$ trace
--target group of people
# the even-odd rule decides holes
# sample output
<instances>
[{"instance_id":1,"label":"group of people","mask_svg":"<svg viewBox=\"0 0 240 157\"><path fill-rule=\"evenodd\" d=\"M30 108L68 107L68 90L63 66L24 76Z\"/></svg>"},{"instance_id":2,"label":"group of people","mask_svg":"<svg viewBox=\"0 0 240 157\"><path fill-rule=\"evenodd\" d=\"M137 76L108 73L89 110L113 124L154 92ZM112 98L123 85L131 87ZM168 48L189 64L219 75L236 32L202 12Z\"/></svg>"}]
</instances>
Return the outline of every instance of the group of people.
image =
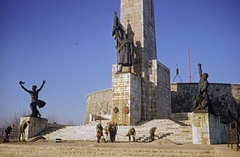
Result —
<instances>
[{"instance_id":1,"label":"group of people","mask_svg":"<svg viewBox=\"0 0 240 157\"><path fill-rule=\"evenodd\" d=\"M115 138L117 133L118 128L117 124L116 124L113 122L106 123L108 124L103 128L101 124L101 122L99 122L96 127L96 132L97 142L100 143L100 140L103 135L103 131L104 131L105 139L106 142L109 142L114 143L115 142Z\"/></svg>"},{"instance_id":2,"label":"group of people","mask_svg":"<svg viewBox=\"0 0 240 157\"><path fill-rule=\"evenodd\" d=\"M96 127L96 132L97 142L100 143L100 140L103 135L105 139L104 143L105 142L109 142L113 143L115 142L115 138L118 130L118 125L113 122L109 122L103 129L101 122L102 121L99 121ZM132 138L132 141L135 142L136 138L136 131L134 127L131 127L128 131L126 135L129 139L129 143L130 142ZM154 141L155 136L155 132L157 129L157 127L152 127L149 132L150 136L149 137L151 141ZM104 136L103 134L104 132Z\"/></svg>"},{"instance_id":3,"label":"group of people","mask_svg":"<svg viewBox=\"0 0 240 157\"><path fill-rule=\"evenodd\" d=\"M22 141L25 142L25 131L26 127L30 124L30 121L23 121L18 127L18 139L19 143L21 141L21 137L22 137ZM6 138L5 136L4 142L9 142L10 132L11 134L13 127L14 129L14 124L13 124L9 126L5 129Z\"/></svg>"}]
</instances>

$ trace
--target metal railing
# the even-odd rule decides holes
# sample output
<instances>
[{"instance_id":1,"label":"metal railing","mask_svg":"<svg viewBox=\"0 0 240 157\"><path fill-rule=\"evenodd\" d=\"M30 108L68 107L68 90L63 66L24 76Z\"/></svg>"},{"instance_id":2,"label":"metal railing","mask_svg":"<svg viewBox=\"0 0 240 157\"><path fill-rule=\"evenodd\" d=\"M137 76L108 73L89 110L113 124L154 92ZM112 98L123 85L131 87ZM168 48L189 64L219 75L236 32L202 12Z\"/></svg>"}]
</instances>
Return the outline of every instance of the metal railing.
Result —
<instances>
[{"instance_id":1,"label":"metal railing","mask_svg":"<svg viewBox=\"0 0 240 157\"><path fill-rule=\"evenodd\" d=\"M226 124L226 132L227 144L229 148L229 144L231 146L231 150L232 148L233 150L235 145L238 152L240 148L240 129L237 122L235 121L233 122L232 122L228 124Z\"/></svg>"}]
</instances>

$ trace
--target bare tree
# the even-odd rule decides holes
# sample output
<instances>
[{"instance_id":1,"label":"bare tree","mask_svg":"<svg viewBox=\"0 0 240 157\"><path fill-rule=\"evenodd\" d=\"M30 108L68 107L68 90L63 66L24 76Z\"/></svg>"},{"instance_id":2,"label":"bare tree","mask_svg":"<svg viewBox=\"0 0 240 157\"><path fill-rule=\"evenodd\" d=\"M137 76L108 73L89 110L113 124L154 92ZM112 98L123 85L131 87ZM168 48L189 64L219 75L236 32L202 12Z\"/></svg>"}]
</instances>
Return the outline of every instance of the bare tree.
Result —
<instances>
[{"instance_id":1,"label":"bare tree","mask_svg":"<svg viewBox=\"0 0 240 157\"><path fill-rule=\"evenodd\" d=\"M1 128L4 128L12 124L16 125L15 126L16 129L20 124L20 117L25 116L30 114L30 111L27 111L27 108L22 108L24 109L20 109L19 112L15 112L13 116L8 118L9 119L4 119Z\"/></svg>"},{"instance_id":2,"label":"bare tree","mask_svg":"<svg viewBox=\"0 0 240 157\"><path fill-rule=\"evenodd\" d=\"M58 118L54 112L53 114L49 115L48 116L48 123L57 123L58 122Z\"/></svg>"}]
</instances>

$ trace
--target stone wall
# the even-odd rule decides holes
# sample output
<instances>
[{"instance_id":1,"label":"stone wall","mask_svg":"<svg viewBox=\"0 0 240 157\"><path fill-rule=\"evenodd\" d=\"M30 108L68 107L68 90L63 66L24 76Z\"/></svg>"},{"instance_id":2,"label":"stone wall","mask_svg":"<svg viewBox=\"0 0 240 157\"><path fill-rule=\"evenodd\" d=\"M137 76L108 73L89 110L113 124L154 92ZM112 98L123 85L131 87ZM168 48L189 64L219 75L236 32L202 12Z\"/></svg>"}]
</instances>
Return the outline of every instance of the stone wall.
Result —
<instances>
[{"instance_id":1,"label":"stone wall","mask_svg":"<svg viewBox=\"0 0 240 157\"><path fill-rule=\"evenodd\" d=\"M134 125L141 121L141 79L135 75L131 73L114 73L112 77L112 109L111 113L112 117L111 119L115 122L120 125Z\"/></svg>"},{"instance_id":2,"label":"stone wall","mask_svg":"<svg viewBox=\"0 0 240 157\"><path fill-rule=\"evenodd\" d=\"M239 123L240 121L240 85L238 84L228 84L214 83L210 83L209 86L208 91L210 98L214 114L219 115L221 118L221 122L224 123L228 123L233 121L234 120L238 120ZM171 103L172 113L191 112L195 109L194 102L198 86L198 83L172 83L171 86Z\"/></svg>"},{"instance_id":3,"label":"stone wall","mask_svg":"<svg viewBox=\"0 0 240 157\"><path fill-rule=\"evenodd\" d=\"M226 136L226 131L224 125L220 123L220 117L212 114L206 113L193 113L192 122L192 128L193 144L211 144L226 143Z\"/></svg>"},{"instance_id":4,"label":"stone wall","mask_svg":"<svg viewBox=\"0 0 240 157\"><path fill-rule=\"evenodd\" d=\"M112 89L108 89L99 91L89 94L86 98L86 108L85 125L94 119L105 119L110 118L111 114L112 96ZM92 119L89 118L91 117Z\"/></svg>"},{"instance_id":5,"label":"stone wall","mask_svg":"<svg viewBox=\"0 0 240 157\"><path fill-rule=\"evenodd\" d=\"M20 125L23 122L30 121L30 124L26 127L25 132L25 140L30 138L33 137L39 133L47 127L47 122L49 121L45 118L31 117L20 117Z\"/></svg>"},{"instance_id":6,"label":"stone wall","mask_svg":"<svg viewBox=\"0 0 240 157\"><path fill-rule=\"evenodd\" d=\"M159 62L157 62L157 79L158 96L157 95L158 99L157 104L158 104L157 113L158 117L156 118L169 118L171 111L171 99L170 82L170 69L166 67L166 66Z\"/></svg>"},{"instance_id":7,"label":"stone wall","mask_svg":"<svg viewBox=\"0 0 240 157\"><path fill-rule=\"evenodd\" d=\"M212 104L213 112L221 117L221 123L228 123L234 120L238 120L240 123L240 84L231 84L209 83L209 94ZM171 111L171 113L188 113L193 111L194 109L193 103L194 101L198 85L198 83L171 83L171 96L167 93L163 94L160 92L157 94L167 97L171 97L171 105L171 109L165 108L161 108L160 114L166 109L167 111ZM89 114L93 114L101 116L104 116L104 114L109 115L111 114L112 96L112 89L108 89L93 93L87 96L87 106L85 122L89 122ZM165 104L165 102L160 100L159 103ZM163 91L165 90L160 90Z\"/></svg>"}]
</instances>

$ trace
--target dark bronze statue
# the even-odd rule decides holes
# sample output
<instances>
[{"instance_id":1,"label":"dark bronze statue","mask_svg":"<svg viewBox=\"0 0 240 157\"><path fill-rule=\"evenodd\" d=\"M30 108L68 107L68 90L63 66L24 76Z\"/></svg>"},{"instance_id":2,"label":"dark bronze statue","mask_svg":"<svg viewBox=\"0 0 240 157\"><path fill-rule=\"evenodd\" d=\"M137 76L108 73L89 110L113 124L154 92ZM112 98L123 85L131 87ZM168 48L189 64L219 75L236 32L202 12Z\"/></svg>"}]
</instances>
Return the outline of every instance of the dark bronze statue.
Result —
<instances>
[{"instance_id":1,"label":"dark bronze statue","mask_svg":"<svg viewBox=\"0 0 240 157\"><path fill-rule=\"evenodd\" d=\"M198 65L199 67L199 74L200 80L198 85L197 96L196 94L195 104L196 108L195 111L197 110L201 110L208 111L209 109L210 103L210 99L208 93L208 88L209 84L207 80L208 76L207 72L202 74L202 70L200 62Z\"/></svg>"},{"instance_id":2,"label":"dark bronze statue","mask_svg":"<svg viewBox=\"0 0 240 157\"><path fill-rule=\"evenodd\" d=\"M38 106L40 108L44 107L47 104L43 101L38 99L38 93L40 92L44 85L46 81L44 79L41 86L38 90L37 87L38 86L34 85L32 87L32 91L25 88L23 85L25 82L19 81L19 83L24 90L30 94L31 98L30 109L31 107L32 112L30 116L33 117L41 117L41 115L38 110L37 107Z\"/></svg>"},{"instance_id":3,"label":"dark bronze statue","mask_svg":"<svg viewBox=\"0 0 240 157\"><path fill-rule=\"evenodd\" d=\"M115 12L112 35L116 41L116 43L115 47L117 52L117 56L118 72L121 72L122 70L122 66L128 66L130 72L131 70L133 54L134 46L133 48L133 43L129 41L128 34L125 33L124 29L119 20L117 16L116 17L116 12Z\"/></svg>"}]
</instances>

